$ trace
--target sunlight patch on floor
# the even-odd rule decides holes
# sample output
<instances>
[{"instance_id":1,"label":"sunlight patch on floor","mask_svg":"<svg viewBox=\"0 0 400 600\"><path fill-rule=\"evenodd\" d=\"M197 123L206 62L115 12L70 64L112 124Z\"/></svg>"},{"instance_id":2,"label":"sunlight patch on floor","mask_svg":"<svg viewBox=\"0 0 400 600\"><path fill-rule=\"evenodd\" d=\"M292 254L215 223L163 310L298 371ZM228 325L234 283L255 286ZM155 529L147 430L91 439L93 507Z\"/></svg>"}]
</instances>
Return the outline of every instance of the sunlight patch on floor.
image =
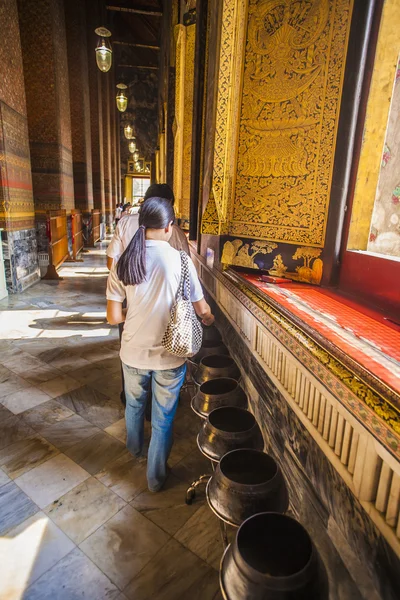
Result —
<instances>
[{"instance_id":1,"label":"sunlight patch on floor","mask_svg":"<svg viewBox=\"0 0 400 600\"><path fill-rule=\"evenodd\" d=\"M0 339L13 339L11 340L38 338L66 338L74 336L89 337L103 337L110 334L111 328L105 321L105 311L82 313L74 311L68 311L48 309L44 310L22 310L2 311L0 315Z\"/></svg>"},{"instance_id":2,"label":"sunlight patch on floor","mask_svg":"<svg viewBox=\"0 0 400 600\"><path fill-rule=\"evenodd\" d=\"M19 600L23 598L25 590L29 583L34 566L40 551L42 540L44 538L48 519L44 517L37 520L13 538L0 537L0 581L2 598L9 600Z\"/></svg>"}]
</instances>

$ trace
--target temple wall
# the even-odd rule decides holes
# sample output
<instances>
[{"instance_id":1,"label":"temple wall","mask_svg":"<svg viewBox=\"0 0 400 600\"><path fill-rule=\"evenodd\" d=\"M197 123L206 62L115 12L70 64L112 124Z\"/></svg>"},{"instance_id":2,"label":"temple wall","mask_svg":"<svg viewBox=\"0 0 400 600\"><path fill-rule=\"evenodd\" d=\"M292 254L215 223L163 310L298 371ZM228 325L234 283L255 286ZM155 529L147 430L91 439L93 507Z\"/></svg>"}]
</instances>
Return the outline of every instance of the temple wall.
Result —
<instances>
[{"instance_id":1,"label":"temple wall","mask_svg":"<svg viewBox=\"0 0 400 600\"><path fill-rule=\"evenodd\" d=\"M17 7L16 0L7 0L0 5L0 28L2 32L2 42L0 46L0 62L2 66L2 76L0 80L0 223L6 281L8 291L13 293L22 291L39 279L36 236L35 232L31 169L25 93Z\"/></svg>"}]
</instances>

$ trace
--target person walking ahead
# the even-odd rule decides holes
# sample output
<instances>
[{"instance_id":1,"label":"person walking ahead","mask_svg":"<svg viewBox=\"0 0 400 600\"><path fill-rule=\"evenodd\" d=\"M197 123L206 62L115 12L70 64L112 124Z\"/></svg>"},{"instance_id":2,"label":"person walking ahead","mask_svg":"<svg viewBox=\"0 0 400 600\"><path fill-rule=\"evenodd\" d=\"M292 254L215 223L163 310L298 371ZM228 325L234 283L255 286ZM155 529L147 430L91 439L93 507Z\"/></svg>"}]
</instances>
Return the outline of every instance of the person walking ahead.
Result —
<instances>
[{"instance_id":1,"label":"person walking ahead","mask_svg":"<svg viewBox=\"0 0 400 600\"><path fill-rule=\"evenodd\" d=\"M149 491L156 492L161 489L167 477L167 461L172 445L173 421L178 403L179 393L185 378L186 366L184 359L172 355L163 347L161 342L167 327L181 277L181 260L179 252L169 245L175 215L170 201L160 198L149 198L142 206L139 216L139 229L118 261L109 274L107 289L107 318L110 324L125 322L120 354L125 378L127 447L134 456L141 457L143 450L144 426L144 413L148 390L152 385L152 434L148 453L147 474ZM189 257L189 265L192 303L197 314L207 326L215 320L206 301L193 264ZM127 309L123 310L121 305L126 297Z\"/></svg>"}]
</instances>

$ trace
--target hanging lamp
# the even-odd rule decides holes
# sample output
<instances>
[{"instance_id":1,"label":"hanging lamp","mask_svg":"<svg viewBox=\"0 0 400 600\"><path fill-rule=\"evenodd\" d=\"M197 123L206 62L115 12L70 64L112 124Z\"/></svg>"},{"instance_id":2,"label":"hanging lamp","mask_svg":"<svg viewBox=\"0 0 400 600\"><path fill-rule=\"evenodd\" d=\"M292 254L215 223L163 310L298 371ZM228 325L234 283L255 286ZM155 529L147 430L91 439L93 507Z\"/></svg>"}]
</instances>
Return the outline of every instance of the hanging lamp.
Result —
<instances>
[{"instance_id":1,"label":"hanging lamp","mask_svg":"<svg viewBox=\"0 0 400 600\"><path fill-rule=\"evenodd\" d=\"M136 148L136 143L135 141L131 141L128 146L129 152L133 154L134 152L135 154Z\"/></svg>"},{"instance_id":2,"label":"hanging lamp","mask_svg":"<svg viewBox=\"0 0 400 600\"><path fill-rule=\"evenodd\" d=\"M116 97L116 101L117 107L120 112L124 112L125 111L127 107L128 101L127 97L124 91L125 90L127 89L127 85L122 83L118 83L116 87L120 90Z\"/></svg>"},{"instance_id":3,"label":"hanging lamp","mask_svg":"<svg viewBox=\"0 0 400 600\"><path fill-rule=\"evenodd\" d=\"M104 27L100 27L95 29L95 33L99 36L98 42L95 50L96 58L96 62L98 67L100 71L104 72L108 72L112 65L112 49L110 41L108 39L112 35L110 31Z\"/></svg>"},{"instance_id":4,"label":"hanging lamp","mask_svg":"<svg viewBox=\"0 0 400 600\"><path fill-rule=\"evenodd\" d=\"M137 150L133 152L133 159L136 163L138 161L140 156L138 150Z\"/></svg>"},{"instance_id":5,"label":"hanging lamp","mask_svg":"<svg viewBox=\"0 0 400 600\"><path fill-rule=\"evenodd\" d=\"M133 132L133 127L129 124L127 124L124 128L124 134L126 138L127 139L134 139Z\"/></svg>"}]
</instances>

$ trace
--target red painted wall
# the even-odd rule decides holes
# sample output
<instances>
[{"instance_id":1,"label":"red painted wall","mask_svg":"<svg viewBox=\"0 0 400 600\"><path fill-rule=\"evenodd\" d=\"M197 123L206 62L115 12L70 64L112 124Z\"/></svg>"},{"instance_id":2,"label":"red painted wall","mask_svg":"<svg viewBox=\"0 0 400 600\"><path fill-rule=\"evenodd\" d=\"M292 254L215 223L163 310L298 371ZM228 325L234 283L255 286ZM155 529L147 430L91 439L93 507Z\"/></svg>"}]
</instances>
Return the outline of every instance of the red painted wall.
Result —
<instances>
[{"instance_id":1,"label":"red painted wall","mask_svg":"<svg viewBox=\"0 0 400 600\"><path fill-rule=\"evenodd\" d=\"M400 261L367 255L359 252L345 251L343 254L339 288L347 292L354 294L368 302L390 312L396 319L400 320Z\"/></svg>"}]
</instances>

